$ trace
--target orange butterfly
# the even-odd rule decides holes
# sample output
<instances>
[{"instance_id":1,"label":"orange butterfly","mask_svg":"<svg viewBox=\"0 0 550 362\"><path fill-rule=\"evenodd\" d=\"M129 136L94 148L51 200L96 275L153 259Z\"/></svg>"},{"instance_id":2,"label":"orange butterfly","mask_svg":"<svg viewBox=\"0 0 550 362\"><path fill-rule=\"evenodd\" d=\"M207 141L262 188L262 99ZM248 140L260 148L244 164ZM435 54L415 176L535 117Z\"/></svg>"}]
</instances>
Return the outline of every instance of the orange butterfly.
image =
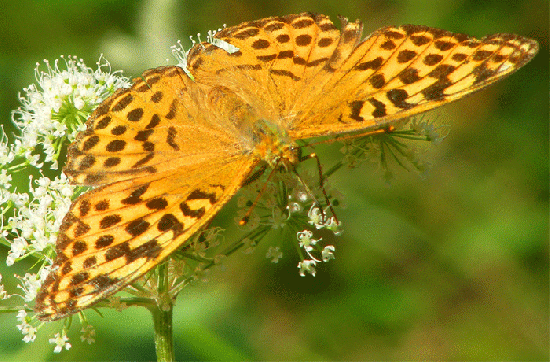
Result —
<instances>
[{"instance_id":1,"label":"orange butterfly","mask_svg":"<svg viewBox=\"0 0 550 362\"><path fill-rule=\"evenodd\" d=\"M305 13L248 22L219 31L214 37L239 49L231 53L209 42L195 45L188 54L188 68L193 80L179 67L162 67L145 72L130 89L120 89L96 109L87 124L87 128L70 147L65 172L75 184L99 186L75 200L63 221L57 243L57 260L38 295L35 310L40 320L55 320L81 310L122 288L161 262L211 219L238 190L254 168L261 163L293 166L297 161L296 140L384 128L390 123L453 101L484 87L513 72L532 59L539 49L536 41L511 34L490 35L479 40L463 35L423 26L384 27L362 40L362 23L343 20L342 30L338 30L327 16Z\"/></svg>"}]
</instances>

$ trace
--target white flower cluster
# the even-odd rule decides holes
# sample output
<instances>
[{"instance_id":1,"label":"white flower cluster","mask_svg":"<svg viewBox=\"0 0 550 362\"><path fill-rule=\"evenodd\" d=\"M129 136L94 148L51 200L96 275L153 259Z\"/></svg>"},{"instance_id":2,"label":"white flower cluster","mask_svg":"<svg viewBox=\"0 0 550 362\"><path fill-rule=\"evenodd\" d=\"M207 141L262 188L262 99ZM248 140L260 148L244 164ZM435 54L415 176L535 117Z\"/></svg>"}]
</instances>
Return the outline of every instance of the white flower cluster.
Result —
<instances>
[{"instance_id":1,"label":"white flower cluster","mask_svg":"<svg viewBox=\"0 0 550 362\"><path fill-rule=\"evenodd\" d=\"M329 206L325 210L321 210L311 191L305 186L291 173L282 172L272 175L270 181L258 179L241 191L241 195L238 199L238 206L242 208L235 218L235 222L251 233L243 240L244 252L248 254L252 252L261 238L266 235L269 230L286 230L290 228L296 230L298 242L296 245L302 261L298 265L300 275L304 277L307 272L315 277L315 267L317 263L326 262L334 258L335 246L329 245L323 247L318 244L322 239L314 239L315 230L325 229L330 231L336 236L341 235L340 224L334 216L327 217L328 210L332 211ZM267 251L265 257L273 263L277 263L283 256L280 247L270 246ZM244 225L240 223L245 215L249 216L248 221ZM286 197L281 197L278 193L287 191ZM306 175L303 179L313 179L313 175ZM337 191L331 189L331 195L338 195ZM287 204L281 205L280 200L287 200ZM277 187L277 183L285 186ZM258 193L262 196L257 200ZM314 227L313 231L307 229ZM255 235L256 239L249 235Z\"/></svg>"},{"instance_id":2,"label":"white flower cluster","mask_svg":"<svg viewBox=\"0 0 550 362\"><path fill-rule=\"evenodd\" d=\"M35 181L30 177L28 193L10 193L6 190L3 190L5 194L9 194L9 203L3 203L0 209L4 215L13 209L13 215L9 217L6 225L1 229L5 236L11 236L11 249L7 258L7 265L9 266L35 252L42 252L49 245L54 245L56 240L59 227L64 216L67 212L71 203L71 198L75 187L70 185L65 175L61 175L52 180L47 177L42 177Z\"/></svg>"},{"instance_id":3,"label":"white flower cluster","mask_svg":"<svg viewBox=\"0 0 550 362\"><path fill-rule=\"evenodd\" d=\"M312 231L307 229L297 232L298 247L306 253L299 251L302 260L298 265L299 273L303 277L308 273L315 277L316 271L315 266L321 262L327 262L334 257L335 246L329 245L322 247L318 244L323 238L315 239ZM317 202L314 200L307 214L307 224L314 226L316 230L324 229L329 230L336 236L342 234L340 229L341 223L333 216L327 218L327 213L330 208L323 210L317 206ZM289 214L287 220L294 214L299 215L303 212L306 205L312 201L309 193L304 191L298 191L288 196L289 202L286 208ZM276 263L282 256L282 252L280 252L278 247L270 247L266 256ZM314 255L320 255L320 259Z\"/></svg>"},{"instance_id":4,"label":"white flower cluster","mask_svg":"<svg viewBox=\"0 0 550 362\"><path fill-rule=\"evenodd\" d=\"M23 157L28 163L38 168L42 167L44 162L51 162L50 169L57 169L61 145L66 140L72 141L78 131L84 130L84 123L93 109L117 88L129 86L128 79L120 76L117 72L111 73L109 63L103 58L97 63L98 68L94 70L86 66L82 60L72 56L60 59L66 68L61 70L59 59L55 60L53 66L45 59L46 71L41 70L38 62L35 69L37 84L32 84L24 90L24 95L18 95L22 106L12 113L12 119L21 131L21 136L15 140L12 154ZM41 147L45 156L43 160L37 152L37 147Z\"/></svg>"},{"instance_id":5,"label":"white flower cluster","mask_svg":"<svg viewBox=\"0 0 550 362\"><path fill-rule=\"evenodd\" d=\"M24 336L23 341L26 343L33 342L36 338L36 333L37 329L29 323L31 319L27 314L25 310L21 309L17 315L17 319L21 324L17 325L17 328L21 331Z\"/></svg>"},{"instance_id":6,"label":"white flower cluster","mask_svg":"<svg viewBox=\"0 0 550 362\"><path fill-rule=\"evenodd\" d=\"M315 267L317 263L323 262L327 262L331 259L334 259L334 255L335 247L332 245L328 245L320 249L317 244L323 238L315 239L313 237L313 233L309 230L305 230L297 233L297 237L299 242L299 246L304 249L309 259L302 260L298 265L300 272L300 276L304 277L308 273L315 277L316 271ZM327 218L326 215L326 210L321 212L321 209L313 204L308 213L309 220L308 223L315 226L316 229L326 229L332 231L336 235L340 235L341 231L339 228L341 224L334 216ZM321 255L321 260L317 259L312 253L320 251Z\"/></svg>"},{"instance_id":7,"label":"white flower cluster","mask_svg":"<svg viewBox=\"0 0 550 362\"><path fill-rule=\"evenodd\" d=\"M43 175L58 169L58 159L67 144L75 138L77 132L85 128L84 123L98 104L119 88L129 86L128 79L110 71L108 62L101 58L96 70L87 67L82 60L73 57L63 58L51 64L45 60L46 71L39 71L39 64L35 69L37 84L29 85L19 97L22 106L12 113L12 120L20 132L11 143L3 131L0 140L0 212L2 218L0 229L0 241L10 248L6 262L8 266L31 255L37 258L40 269L35 273L30 272L21 277L16 275L19 280L18 288L22 291L21 298L26 303L33 301L42 282L48 274L52 263L51 256L62 220L69 208L76 187L71 185L65 175L58 172L58 176L47 177ZM23 334L25 343L35 341L37 328L33 324L34 318L27 315L27 306L16 307L19 331ZM56 344L55 352L71 348L64 330L49 341ZM13 179L24 179L28 177L28 187L13 187ZM83 331L87 342L93 341L93 331L89 329ZM11 297L0 283L0 300ZM37 167L39 177L32 177L37 172L28 166Z\"/></svg>"}]
</instances>

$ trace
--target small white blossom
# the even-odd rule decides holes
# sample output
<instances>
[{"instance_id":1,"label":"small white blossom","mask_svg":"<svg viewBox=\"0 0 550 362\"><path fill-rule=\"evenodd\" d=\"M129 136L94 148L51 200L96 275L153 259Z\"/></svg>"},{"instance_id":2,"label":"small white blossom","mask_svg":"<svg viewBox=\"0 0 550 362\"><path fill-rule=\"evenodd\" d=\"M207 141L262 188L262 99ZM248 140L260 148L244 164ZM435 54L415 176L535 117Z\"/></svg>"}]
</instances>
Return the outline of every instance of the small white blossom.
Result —
<instances>
[{"instance_id":1,"label":"small white blossom","mask_svg":"<svg viewBox=\"0 0 550 362\"><path fill-rule=\"evenodd\" d=\"M317 240L312 238L313 234L310 230L305 230L297 233L297 239L298 237L300 247L303 247L308 253L312 251L313 251L313 247L316 243L322 239Z\"/></svg>"},{"instance_id":2,"label":"small white blossom","mask_svg":"<svg viewBox=\"0 0 550 362\"><path fill-rule=\"evenodd\" d=\"M23 340L25 343L34 342L35 338L36 340L36 335L37 329L33 326L29 324L26 324L21 330L22 334L24 335Z\"/></svg>"},{"instance_id":3,"label":"small white blossom","mask_svg":"<svg viewBox=\"0 0 550 362\"><path fill-rule=\"evenodd\" d=\"M320 229L324 227L325 216L324 214L319 207L316 207L314 203L308 212L308 216L309 220L308 223L315 226L317 228L315 229Z\"/></svg>"},{"instance_id":4,"label":"small white blossom","mask_svg":"<svg viewBox=\"0 0 550 362\"><path fill-rule=\"evenodd\" d=\"M71 348L71 344L69 342L68 344L69 338L65 335L64 331L61 336L58 332L55 334L54 338L49 339L49 343L56 344L56 346L54 349L54 353L60 353L64 347L67 351Z\"/></svg>"},{"instance_id":5,"label":"small white blossom","mask_svg":"<svg viewBox=\"0 0 550 362\"><path fill-rule=\"evenodd\" d=\"M0 188L0 214L5 214L9 208L9 204L12 198L12 193L7 190Z\"/></svg>"},{"instance_id":6,"label":"small white blossom","mask_svg":"<svg viewBox=\"0 0 550 362\"><path fill-rule=\"evenodd\" d=\"M27 319L27 314L25 310L23 309L22 309L18 311L16 318L22 325L24 324L28 324ZM18 329L21 329L19 325L18 324Z\"/></svg>"},{"instance_id":7,"label":"small white blossom","mask_svg":"<svg viewBox=\"0 0 550 362\"><path fill-rule=\"evenodd\" d=\"M2 125L0 128L1 137L0 140L0 165L7 165L13 161L15 157L15 154L12 149L12 144L11 146Z\"/></svg>"},{"instance_id":8,"label":"small white blossom","mask_svg":"<svg viewBox=\"0 0 550 362\"><path fill-rule=\"evenodd\" d=\"M323 262L327 262L331 259L333 259L335 258L334 253L335 249L334 246L330 245L324 247L322 251L322 258Z\"/></svg>"},{"instance_id":9,"label":"small white blossom","mask_svg":"<svg viewBox=\"0 0 550 362\"><path fill-rule=\"evenodd\" d=\"M304 260L298 264L298 268L300 269L300 276L305 278L305 274L308 273L312 275L314 277L316 272L315 268L316 262L313 260Z\"/></svg>"},{"instance_id":10,"label":"small white blossom","mask_svg":"<svg viewBox=\"0 0 550 362\"><path fill-rule=\"evenodd\" d=\"M89 345L95 342L95 330L93 326L89 324L82 328L80 332L82 333L80 337L80 338L82 342L86 341Z\"/></svg>"},{"instance_id":11,"label":"small white blossom","mask_svg":"<svg viewBox=\"0 0 550 362\"><path fill-rule=\"evenodd\" d=\"M297 193L297 197L300 202L303 203L304 203L309 200L309 196L308 193L301 191Z\"/></svg>"},{"instance_id":12,"label":"small white blossom","mask_svg":"<svg viewBox=\"0 0 550 362\"><path fill-rule=\"evenodd\" d=\"M12 296L8 295L7 291L4 290L4 286L5 285L1 284L2 280L2 276L0 273L0 299L4 300L9 298Z\"/></svg>"},{"instance_id":13,"label":"small white blossom","mask_svg":"<svg viewBox=\"0 0 550 362\"><path fill-rule=\"evenodd\" d=\"M12 176L8 174L6 169L2 169L0 172L0 186L6 189L9 189L11 186L10 181L12 180Z\"/></svg>"},{"instance_id":14,"label":"small white blossom","mask_svg":"<svg viewBox=\"0 0 550 362\"><path fill-rule=\"evenodd\" d=\"M313 204L308 213L308 217L309 219L308 223L315 226L317 230L318 229L326 229L330 230L337 236L341 234L341 232L339 229L341 225L341 222L337 221L334 215L327 219L326 215L326 211L323 211L318 207Z\"/></svg>"},{"instance_id":15,"label":"small white blossom","mask_svg":"<svg viewBox=\"0 0 550 362\"><path fill-rule=\"evenodd\" d=\"M33 301L35 299L37 292L41 285L41 283L39 275L30 273L26 273L24 277L18 277L22 283L16 287L23 289L24 293L23 299L27 302Z\"/></svg>"},{"instance_id":16,"label":"small white blossom","mask_svg":"<svg viewBox=\"0 0 550 362\"><path fill-rule=\"evenodd\" d=\"M290 202L288 206L287 207L289 214L300 213L302 210L303 209L301 205L297 202Z\"/></svg>"},{"instance_id":17,"label":"small white blossom","mask_svg":"<svg viewBox=\"0 0 550 362\"><path fill-rule=\"evenodd\" d=\"M281 259L283 255L283 253L281 252L279 247L274 247L270 246L266 254L266 258L271 259L272 264L273 263L277 263L279 259Z\"/></svg>"},{"instance_id":18,"label":"small white blossom","mask_svg":"<svg viewBox=\"0 0 550 362\"><path fill-rule=\"evenodd\" d=\"M16 260L25 254L28 246L28 244L24 238L22 237L18 237L13 240L13 241L10 246L10 251L8 254L6 263L8 266L12 266Z\"/></svg>"},{"instance_id":19,"label":"small white blossom","mask_svg":"<svg viewBox=\"0 0 550 362\"><path fill-rule=\"evenodd\" d=\"M341 224L341 222L336 220L337 219L333 216L329 218L325 224L325 228L333 232L335 234L334 235L338 236L340 235L342 231L340 230Z\"/></svg>"},{"instance_id":20,"label":"small white blossom","mask_svg":"<svg viewBox=\"0 0 550 362\"><path fill-rule=\"evenodd\" d=\"M46 257L47 264L39 270L38 274L38 278L41 285L45 280L52 270L53 269L51 264L54 262L51 259L47 258ZM56 266L55 269L59 268L59 266Z\"/></svg>"}]
</instances>

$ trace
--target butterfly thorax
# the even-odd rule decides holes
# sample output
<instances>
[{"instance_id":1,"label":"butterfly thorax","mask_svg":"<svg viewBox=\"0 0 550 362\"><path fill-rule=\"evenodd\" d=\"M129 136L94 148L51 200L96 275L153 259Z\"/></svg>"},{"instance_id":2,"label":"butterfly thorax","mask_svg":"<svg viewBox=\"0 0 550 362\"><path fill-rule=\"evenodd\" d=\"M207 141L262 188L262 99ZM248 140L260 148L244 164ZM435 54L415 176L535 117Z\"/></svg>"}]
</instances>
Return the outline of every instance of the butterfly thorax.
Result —
<instances>
[{"instance_id":1,"label":"butterfly thorax","mask_svg":"<svg viewBox=\"0 0 550 362\"><path fill-rule=\"evenodd\" d=\"M298 157L296 145L290 138L286 130L275 123L265 120L259 120L254 126L254 138L256 142L255 147L253 152L256 157L268 163L272 168L282 164L285 165L294 164L298 162Z\"/></svg>"}]
</instances>

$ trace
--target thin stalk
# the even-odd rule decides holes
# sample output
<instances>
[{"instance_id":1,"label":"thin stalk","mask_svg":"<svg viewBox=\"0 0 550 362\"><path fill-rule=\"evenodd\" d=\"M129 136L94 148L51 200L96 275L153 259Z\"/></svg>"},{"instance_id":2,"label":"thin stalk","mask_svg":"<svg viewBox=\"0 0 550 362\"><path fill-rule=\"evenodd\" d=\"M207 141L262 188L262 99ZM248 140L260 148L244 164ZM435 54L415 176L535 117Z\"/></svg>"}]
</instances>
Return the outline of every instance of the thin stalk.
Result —
<instances>
[{"instance_id":1,"label":"thin stalk","mask_svg":"<svg viewBox=\"0 0 550 362\"><path fill-rule=\"evenodd\" d=\"M168 283L168 267L166 262L158 267L158 296L159 298L155 306L154 306L149 309L152 315L154 323L154 335L157 358L157 361L175 361L173 342L172 320L173 310L173 304L169 296Z\"/></svg>"}]
</instances>

